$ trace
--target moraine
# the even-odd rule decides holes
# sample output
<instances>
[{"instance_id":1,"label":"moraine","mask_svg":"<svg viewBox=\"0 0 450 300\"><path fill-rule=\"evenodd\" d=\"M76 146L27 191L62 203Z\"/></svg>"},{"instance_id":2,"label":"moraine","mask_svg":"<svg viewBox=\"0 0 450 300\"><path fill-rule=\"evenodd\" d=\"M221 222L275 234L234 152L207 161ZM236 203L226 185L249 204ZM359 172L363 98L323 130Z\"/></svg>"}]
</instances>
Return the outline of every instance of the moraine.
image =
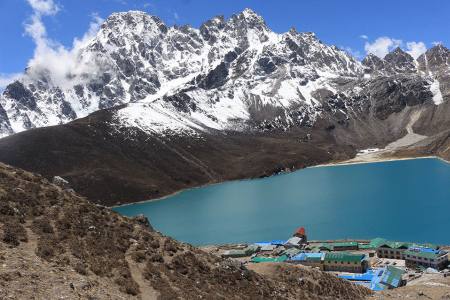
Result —
<instances>
[{"instance_id":1,"label":"moraine","mask_svg":"<svg viewBox=\"0 0 450 300\"><path fill-rule=\"evenodd\" d=\"M160 201L153 201L117 207L116 211L129 216L144 213L156 228L162 232L179 240L198 245L261 241L284 238L290 236L292 230L300 225L306 227L312 239L366 238L383 237L387 239L450 244L450 238L447 233L450 223L450 165L438 159L415 159L409 160L311 168L268 178L228 182L184 191Z\"/></svg>"}]
</instances>

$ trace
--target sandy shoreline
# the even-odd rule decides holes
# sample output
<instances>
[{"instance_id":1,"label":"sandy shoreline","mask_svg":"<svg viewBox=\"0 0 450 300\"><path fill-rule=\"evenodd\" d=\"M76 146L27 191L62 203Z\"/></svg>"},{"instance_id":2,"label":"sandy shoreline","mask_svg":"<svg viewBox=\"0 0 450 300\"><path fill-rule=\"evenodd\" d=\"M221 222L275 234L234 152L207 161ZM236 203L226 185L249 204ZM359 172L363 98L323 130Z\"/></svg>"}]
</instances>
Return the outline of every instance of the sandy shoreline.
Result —
<instances>
[{"instance_id":1,"label":"sandy shoreline","mask_svg":"<svg viewBox=\"0 0 450 300\"><path fill-rule=\"evenodd\" d=\"M425 159L438 159L444 162L448 163L450 163L445 160L437 156L421 156L417 157L388 157L375 159L359 157L356 157L352 159L344 161L332 162L324 164L322 164L310 167L308 168L327 167L332 167L349 165L362 164L381 163L385 162L400 161L412 160Z\"/></svg>"}]
</instances>

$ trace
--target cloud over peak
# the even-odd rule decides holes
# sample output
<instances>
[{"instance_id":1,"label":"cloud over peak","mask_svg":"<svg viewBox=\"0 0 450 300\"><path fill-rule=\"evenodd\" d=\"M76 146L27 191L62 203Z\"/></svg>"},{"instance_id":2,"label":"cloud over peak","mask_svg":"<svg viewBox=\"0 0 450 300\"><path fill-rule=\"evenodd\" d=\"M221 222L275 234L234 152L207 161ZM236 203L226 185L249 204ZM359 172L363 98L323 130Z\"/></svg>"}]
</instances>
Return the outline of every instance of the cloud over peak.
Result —
<instances>
[{"instance_id":1,"label":"cloud over peak","mask_svg":"<svg viewBox=\"0 0 450 300\"><path fill-rule=\"evenodd\" d=\"M389 38L384 36L385 37L380 37L375 40L375 41L371 43L368 41L365 42L365 44L364 48L367 54L373 54L381 58L384 58L384 56L394 49L401 46L402 42L401 40Z\"/></svg>"},{"instance_id":2,"label":"cloud over peak","mask_svg":"<svg viewBox=\"0 0 450 300\"><path fill-rule=\"evenodd\" d=\"M36 78L40 78L42 75L49 76L50 83L64 88L71 87L77 76L87 73L95 74L98 68L94 62L87 59L83 61L80 57L81 49L89 43L96 34L103 20L97 14L93 14L89 28L82 38L75 38L71 48L67 48L47 36L47 31L42 17L56 15L60 9L59 5L52 0L27 0L33 11L29 21L24 25L26 34L32 38L36 46L33 58L28 61L28 70L26 76Z\"/></svg>"},{"instance_id":3,"label":"cloud over peak","mask_svg":"<svg viewBox=\"0 0 450 300\"><path fill-rule=\"evenodd\" d=\"M400 39L391 38L386 36L378 38L372 42L366 41L364 48L367 54L373 54L383 59L387 54L393 50L398 47L403 47L403 45L406 45L405 49L407 53L408 53L415 59L416 59L427 50L425 43L420 41L418 42L414 41L406 42L406 44Z\"/></svg>"},{"instance_id":4,"label":"cloud over peak","mask_svg":"<svg viewBox=\"0 0 450 300\"><path fill-rule=\"evenodd\" d=\"M427 51L427 47L426 47L425 43L421 42L408 42L406 43L407 53L408 53L415 59L417 59L419 56Z\"/></svg>"}]
</instances>

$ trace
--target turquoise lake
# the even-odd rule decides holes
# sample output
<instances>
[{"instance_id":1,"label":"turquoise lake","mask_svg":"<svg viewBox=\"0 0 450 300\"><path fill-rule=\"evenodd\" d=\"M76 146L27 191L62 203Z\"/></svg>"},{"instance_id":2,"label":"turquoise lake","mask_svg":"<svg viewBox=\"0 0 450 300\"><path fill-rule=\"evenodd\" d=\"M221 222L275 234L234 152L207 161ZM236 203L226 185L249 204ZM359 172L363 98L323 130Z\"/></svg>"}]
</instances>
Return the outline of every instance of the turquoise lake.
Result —
<instances>
[{"instance_id":1,"label":"turquoise lake","mask_svg":"<svg viewBox=\"0 0 450 300\"><path fill-rule=\"evenodd\" d=\"M297 227L304 226L310 239L367 238L382 237L393 240L450 244L450 165L438 159L416 159L375 163L309 168L290 173L262 179L235 181L187 190L173 196L157 201L128 205L115 208L117 212L128 216L132 216L143 213L147 216L153 226L164 234L195 245L218 244L240 242L254 242L289 238Z\"/></svg>"}]
</instances>

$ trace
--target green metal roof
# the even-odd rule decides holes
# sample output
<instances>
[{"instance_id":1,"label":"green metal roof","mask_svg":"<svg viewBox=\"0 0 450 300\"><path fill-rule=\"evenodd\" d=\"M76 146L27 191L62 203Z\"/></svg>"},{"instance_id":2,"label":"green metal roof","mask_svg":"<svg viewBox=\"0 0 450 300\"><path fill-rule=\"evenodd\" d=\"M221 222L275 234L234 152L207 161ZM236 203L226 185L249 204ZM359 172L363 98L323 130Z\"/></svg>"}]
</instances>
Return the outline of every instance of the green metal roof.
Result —
<instances>
[{"instance_id":1,"label":"green metal roof","mask_svg":"<svg viewBox=\"0 0 450 300\"><path fill-rule=\"evenodd\" d=\"M334 243L322 243L321 246L328 247L353 247L358 246L358 243L356 242L338 242Z\"/></svg>"},{"instance_id":2,"label":"green metal roof","mask_svg":"<svg viewBox=\"0 0 450 300\"><path fill-rule=\"evenodd\" d=\"M377 248L382 246L386 246L392 249L406 248L415 247L422 247L427 248L436 249L440 248L437 245L428 243L426 244L420 244L408 242L388 241L384 240L386 241L382 242L378 243L378 244Z\"/></svg>"},{"instance_id":3,"label":"green metal roof","mask_svg":"<svg viewBox=\"0 0 450 300\"><path fill-rule=\"evenodd\" d=\"M343 252L334 252L330 253L326 253L325 256L325 260L328 261L348 262L359 262L364 259L365 255L363 254L354 254Z\"/></svg>"},{"instance_id":4,"label":"green metal roof","mask_svg":"<svg viewBox=\"0 0 450 300\"><path fill-rule=\"evenodd\" d=\"M402 248L406 249L414 245L415 244L403 242L394 242L388 241L384 243L382 243L378 246L381 247L385 247L393 249L398 249Z\"/></svg>"},{"instance_id":5,"label":"green metal roof","mask_svg":"<svg viewBox=\"0 0 450 300\"><path fill-rule=\"evenodd\" d=\"M275 257L261 257L263 256L257 257L259 256L251 258L251 262L255 263L268 262L283 262L287 260L289 258L285 255L279 257L273 258Z\"/></svg>"},{"instance_id":6,"label":"green metal roof","mask_svg":"<svg viewBox=\"0 0 450 300\"><path fill-rule=\"evenodd\" d=\"M377 248L382 244L387 242L387 240L383 238L375 238L371 240L369 244L370 248L375 249Z\"/></svg>"},{"instance_id":7,"label":"green metal roof","mask_svg":"<svg viewBox=\"0 0 450 300\"><path fill-rule=\"evenodd\" d=\"M319 248L324 249L328 249L326 250L332 251L337 247L358 247L359 244L356 242L337 242L335 243L322 243Z\"/></svg>"},{"instance_id":8,"label":"green metal roof","mask_svg":"<svg viewBox=\"0 0 450 300\"><path fill-rule=\"evenodd\" d=\"M387 243L387 240L383 238L378 238L380 237L369 240L371 241L367 244L368 243L358 243L358 247L361 249L376 249L381 245Z\"/></svg>"},{"instance_id":9,"label":"green metal roof","mask_svg":"<svg viewBox=\"0 0 450 300\"><path fill-rule=\"evenodd\" d=\"M354 242L342 242L332 243L333 246L358 246L358 243L353 241Z\"/></svg>"},{"instance_id":10,"label":"green metal roof","mask_svg":"<svg viewBox=\"0 0 450 300\"><path fill-rule=\"evenodd\" d=\"M319 249L326 249L330 251L331 251L335 248L331 245L329 244L321 244L319 247Z\"/></svg>"},{"instance_id":11,"label":"green metal roof","mask_svg":"<svg viewBox=\"0 0 450 300\"><path fill-rule=\"evenodd\" d=\"M359 244L358 247L360 249L374 249L377 247L374 247L369 244Z\"/></svg>"},{"instance_id":12,"label":"green metal roof","mask_svg":"<svg viewBox=\"0 0 450 300\"><path fill-rule=\"evenodd\" d=\"M424 258L431 259L435 259L441 256L442 256L442 254L438 254L434 252L420 252L408 250L404 252L404 255L409 255Z\"/></svg>"},{"instance_id":13,"label":"green metal roof","mask_svg":"<svg viewBox=\"0 0 450 300\"><path fill-rule=\"evenodd\" d=\"M440 247L435 244L427 243L423 244L416 245L419 247L434 249L436 250L440 248Z\"/></svg>"}]
</instances>

